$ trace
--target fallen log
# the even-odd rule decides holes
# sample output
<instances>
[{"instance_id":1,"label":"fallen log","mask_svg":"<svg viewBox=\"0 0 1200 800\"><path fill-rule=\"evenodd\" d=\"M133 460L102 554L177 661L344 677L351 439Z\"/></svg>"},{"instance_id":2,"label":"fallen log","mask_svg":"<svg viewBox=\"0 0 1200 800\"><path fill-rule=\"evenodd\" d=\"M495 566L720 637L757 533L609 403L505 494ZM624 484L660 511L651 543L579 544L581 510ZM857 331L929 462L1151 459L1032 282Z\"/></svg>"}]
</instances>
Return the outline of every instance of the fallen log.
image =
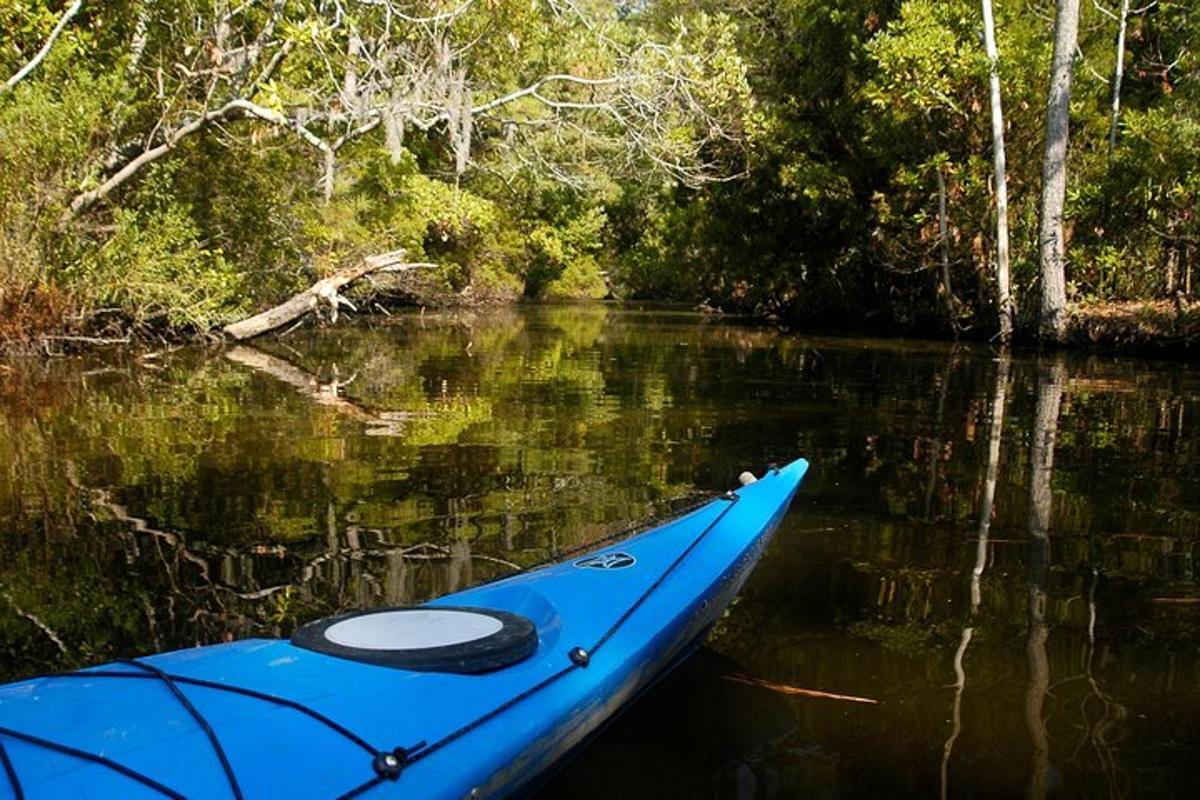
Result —
<instances>
[{"instance_id":1,"label":"fallen log","mask_svg":"<svg viewBox=\"0 0 1200 800\"><path fill-rule=\"evenodd\" d=\"M230 324L223 329L226 334L239 341L253 338L288 324L315 310L324 302L330 307L332 319L336 322L339 307L344 306L356 311L355 305L338 293L340 289L369 274L383 272L402 272L414 269L431 268L436 265L425 263L408 263L404 261L407 252L401 249L385 253L364 257L359 264L316 282L312 287L293 296L283 303L247 319Z\"/></svg>"}]
</instances>

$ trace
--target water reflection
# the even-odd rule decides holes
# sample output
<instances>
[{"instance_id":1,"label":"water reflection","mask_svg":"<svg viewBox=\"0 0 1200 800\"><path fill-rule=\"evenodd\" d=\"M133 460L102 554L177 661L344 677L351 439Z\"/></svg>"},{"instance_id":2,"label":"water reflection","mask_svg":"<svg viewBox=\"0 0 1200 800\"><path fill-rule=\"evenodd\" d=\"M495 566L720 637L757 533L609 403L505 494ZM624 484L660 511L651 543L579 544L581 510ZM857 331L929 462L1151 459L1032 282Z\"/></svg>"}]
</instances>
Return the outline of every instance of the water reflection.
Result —
<instances>
[{"instance_id":1,"label":"water reflection","mask_svg":"<svg viewBox=\"0 0 1200 800\"><path fill-rule=\"evenodd\" d=\"M773 549L713 639L713 647L765 682L881 699L876 707L796 695L772 699L787 725L705 765L655 743L649 728L620 728L639 746L618 748L622 765L650 783L673 775L697 796L787 797L818 790L843 796L1125 794L1169 796L1189 790L1200 755L1200 624L1195 553L1200 534L1199 371L1192 365L1105 358L1001 357L984 348L801 337L695 315L588 307L398 317L383 326L296 332L262 347L6 363L0 381L0 678L153 650L255 635L282 635L309 618L343 608L414 602L465 586L732 482L740 470L805 454L815 466ZM658 713L702 730L711 688L673 694Z\"/></svg>"},{"instance_id":2,"label":"water reflection","mask_svg":"<svg viewBox=\"0 0 1200 800\"><path fill-rule=\"evenodd\" d=\"M1005 349L998 356L988 427L988 446L983 485L979 506L979 521L976 531L975 558L970 581L970 614L967 625L962 628L960 641L953 658L953 668L955 676L951 732L944 745L940 777L940 797L944 800L948 796L950 764L955 744L962 731L962 704L967 681L965 662L967 651L974 634L974 620L982 601L982 579L990 555L989 538L992 521L1006 406L1011 358L1009 351Z\"/></svg>"},{"instance_id":3,"label":"water reflection","mask_svg":"<svg viewBox=\"0 0 1200 800\"><path fill-rule=\"evenodd\" d=\"M1046 645L1049 633L1046 617L1050 547L1049 534L1053 502L1052 487L1053 464L1065 370L1061 357L1056 357L1047 365L1039 363L1036 406L1032 436L1029 513L1028 598L1028 634L1026 644L1029 676L1025 702L1026 722L1032 747L1027 796L1032 800L1040 800L1047 795L1047 776L1050 769L1048 736L1042 710L1051 677Z\"/></svg>"}]
</instances>

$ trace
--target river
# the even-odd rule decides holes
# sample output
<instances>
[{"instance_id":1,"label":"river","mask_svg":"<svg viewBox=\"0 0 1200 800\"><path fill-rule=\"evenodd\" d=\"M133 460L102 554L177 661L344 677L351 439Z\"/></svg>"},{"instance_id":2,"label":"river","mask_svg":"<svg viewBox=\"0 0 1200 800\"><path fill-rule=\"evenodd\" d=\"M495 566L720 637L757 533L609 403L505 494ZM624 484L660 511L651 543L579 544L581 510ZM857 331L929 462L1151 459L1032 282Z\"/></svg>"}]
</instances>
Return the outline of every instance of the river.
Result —
<instances>
[{"instance_id":1,"label":"river","mask_svg":"<svg viewBox=\"0 0 1200 800\"><path fill-rule=\"evenodd\" d=\"M287 634L299 623L344 609L421 602L733 485L739 472L804 456L813 467L765 560L703 650L644 698L544 789L546 798L993 796L1192 796L1200 768L1200 435L1200 368L1190 363L1092 355L1000 355L989 347L783 334L742 321L658 309L584 305L403 315L325 330L303 329L252 348L128 352L0 362L0 680L198 643Z\"/></svg>"}]
</instances>

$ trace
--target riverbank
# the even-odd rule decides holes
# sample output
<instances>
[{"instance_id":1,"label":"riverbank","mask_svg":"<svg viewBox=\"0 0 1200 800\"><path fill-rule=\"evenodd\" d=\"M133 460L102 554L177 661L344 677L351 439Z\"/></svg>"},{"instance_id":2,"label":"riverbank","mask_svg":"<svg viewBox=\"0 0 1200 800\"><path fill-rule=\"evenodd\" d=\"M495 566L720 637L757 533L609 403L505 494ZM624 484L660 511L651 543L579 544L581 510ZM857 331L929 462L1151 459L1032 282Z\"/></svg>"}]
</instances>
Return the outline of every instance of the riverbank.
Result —
<instances>
[{"instance_id":1,"label":"riverbank","mask_svg":"<svg viewBox=\"0 0 1200 800\"><path fill-rule=\"evenodd\" d=\"M84 321L71 314L69 301L62 295L46 293L32 296L22 303L8 302L0 307L0 356L56 356L84 349L127 346L166 346L201 343L214 344L229 339L219 330L171 330L132 326L116 311ZM1200 350L1200 300L1111 302L1078 305L1071 309L1064 349L1187 357ZM376 295L356 298L368 317L386 318L390 314L418 308L469 309L512 306L520 302L554 305L559 301L523 301L514 297L466 293L423 296L415 303L410 293L403 302ZM840 325L790 326L793 332L817 330L823 333L856 335L864 333L891 338L909 337L995 341L985 332L971 331L953 337L945 331L873 326L868 330L852 323ZM340 324L317 311L297 324L325 326ZM1017 333L1017 346L1038 346L1035 335ZM650 302L650 306L692 309L690 304ZM707 307L696 307L713 316L728 316ZM274 331L263 338L283 335ZM641 307L647 303L630 302Z\"/></svg>"},{"instance_id":2,"label":"riverbank","mask_svg":"<svg viewBox=\"0 0 1200 800\"><path fill-rule=\"evenodd\" d=\"M1069 344L1079 347L1095 347L1127 351L1142 351L1192 354L1200 347L1200 302L1158 300L1084 305L1074 309L1068 328Z\"/></svg>"}]
</instances>

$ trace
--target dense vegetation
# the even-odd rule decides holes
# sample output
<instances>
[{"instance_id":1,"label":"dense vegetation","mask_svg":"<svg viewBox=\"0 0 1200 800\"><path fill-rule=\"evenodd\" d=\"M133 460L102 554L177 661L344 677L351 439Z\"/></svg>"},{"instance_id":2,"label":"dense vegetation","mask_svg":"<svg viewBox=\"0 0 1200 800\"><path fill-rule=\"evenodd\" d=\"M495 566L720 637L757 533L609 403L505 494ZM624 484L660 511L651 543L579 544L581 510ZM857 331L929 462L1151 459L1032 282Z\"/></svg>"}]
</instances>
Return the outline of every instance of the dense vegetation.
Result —
<instances>
[{"instance_id":1,"label":"dense vegetation","mask_svg":"<svg viewBox=\"0 0 1200 800\"><path fill-rule=\"evenodd\" d=\"M630 296L685 299L802 322L855 316L888 327L919 325L991 333L998 325L996 189L982 7L977 0L775 0L616 2L590 0L184 0L180 3L13 0L0 9L0 228L0 332L137 325L204 330L279 300L362 254L405 247L411 259L439 264L420 291L473 298ZM1013 296L1019 328L1036 329L1043 271L1038 230L1054 25L1071 9L1079 17L1061 242L1066 246L1067 297L1074 302L1190 297L1195 292L1200 178L1200 66L1190 45L1200 37L1200 14L1191 2L1164 0L1135 8L1125 1L1029 0L995 2L996 71L1004 107Z\"/></svg>"}]
</instances>

